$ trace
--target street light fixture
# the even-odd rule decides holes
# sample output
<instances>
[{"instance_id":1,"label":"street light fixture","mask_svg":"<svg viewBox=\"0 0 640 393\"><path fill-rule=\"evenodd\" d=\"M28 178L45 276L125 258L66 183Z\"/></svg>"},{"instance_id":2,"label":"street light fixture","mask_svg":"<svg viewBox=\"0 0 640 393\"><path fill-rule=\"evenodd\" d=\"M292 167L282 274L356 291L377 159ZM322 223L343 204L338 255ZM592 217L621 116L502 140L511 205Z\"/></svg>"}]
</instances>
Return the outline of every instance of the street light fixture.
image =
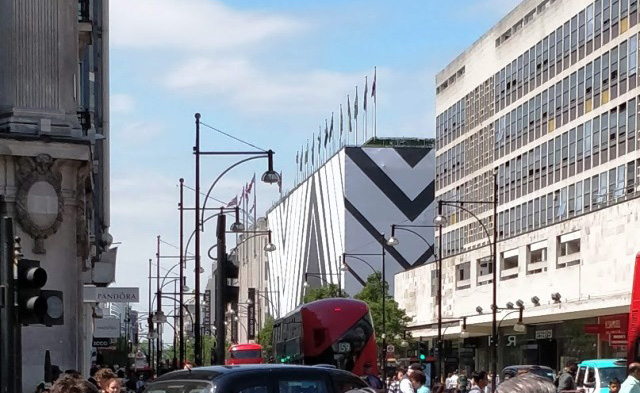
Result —
<instances>
[{"instance_id":1,"label":"street light fixture","mask_svg":"<svg viewBox=\"0 0 640 393\"><path fill-rule=\"evenodd\" d=\"M509 310L514 309L514 303L510 302L509 302L506 304L506 308L509 309Z\"/></svg>"},{"instance_id":2,"label":"street light fixture","mask_svg":"<svg viewBox=\"0 0 640 393\"><path fill-rule=\"evenodd\" d=\"M477 306L476 308L476 312L479 314L483 314L483 308L481 306Z\"/></svg>"},{"instance_id":3,"label":"street light fixture","mask_svg":"<svg viewBox=\"0 0 640 393\"><path fill-rule=\"evenodd\" d=\"M272 243L272 233L270 229L268 232L268 242L264 247L264 251L267 252L272 252L276 250L276 248L275 244Z\"/></svg>"},{"instance_id":4,"label":"street light fixture","mask_svg":"<svg viewBox=\"0 0 640 393\"><path fill-rule=\"evenodd\" d=\"M154 340L158 338L159 337L158 333L154 330L151 330L148 334L148 338L152 340Z\"/></svg>"},{"instance_id":5,"label":"street light fixture","mask_svg":"<svg viewBox=\"0 0 640 393\"><path fill-rule=\"evenodd\" d=\"M531 301L534 305L535 306L540 306L540 300L537 296L533 296L531 299Z\"/></svg>"},{"instance_id":6,"label":"street light fixture","mask_svg":"<svg viewBox=\"0 0 640 393\"><path fill-rule=\"evenodd\" d=\"M238 233L239 232L243 232L245 229L244 223L240 222L239 212L239 208L237 205L235 208L235 222L231 225L230 230L232 232Z\"/></svg>"},{"instance_id":7,"label":"street light fixture","mask_svg":"<svg viewBox=\"0 0 640 393\"><path fill-rule=\"evenodd\" d=\"M271 184L277 183L280 181L280 177L278 173L274 171L273 166L273 153L272 149L267 151L268 165L268 170L264 172L264 173L261 178L261 179L264 183Z\"/></svg>"},{"instance_id":8,"label":"street light fixture","mask_svg":"<svg viewBox=\"0 0 640 393\"><path fill-rule=\"evenodd\" d=\"M306 279L303 284L304 289L305 288L308 288L309 286L308 282Z\"/></svg>"},{"instance_id":9,"label":"street light fixture","mask_svg":"<svg viewBox=\"0 0 640 393\"><path fill-rule=\"evenodd\" d=\"M153 323L160 324L166 323L168 321L167 320L166 316L162 310L158 311L153 315Z\"/></svg>"},{"instance_id":10,"label":"street light fixture","mask_svg":"<svg viewBox=\"0 0 640 393\"><path fill-rule=\"evenodd\" d=\"M395 247L395 246L399 245L399 241L396 237L392 235L387 241L387 245Z\"/></svg>"}]
</instances>

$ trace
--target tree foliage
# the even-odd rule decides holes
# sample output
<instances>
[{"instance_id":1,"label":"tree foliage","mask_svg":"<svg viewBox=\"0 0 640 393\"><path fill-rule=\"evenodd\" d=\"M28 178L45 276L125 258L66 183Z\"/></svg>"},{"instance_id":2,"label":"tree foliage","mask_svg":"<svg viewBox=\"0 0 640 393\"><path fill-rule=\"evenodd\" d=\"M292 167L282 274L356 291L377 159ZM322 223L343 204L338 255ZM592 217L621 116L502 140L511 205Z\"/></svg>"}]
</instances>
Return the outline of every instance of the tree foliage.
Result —
<instances>
[{"instance_id":1,"label":"tree foliage","mask_svg":"<svg viewBox=\"0 0 640 393\"><path fill-rule=\"evenodd\" d=\"M389 286L387 282L384 283L384 298L381 276L381 272L376 272L368 277L364 288L353 297L368 303L376 334L376 339L379 345L382 344L382 333L386 331L387 343L399 346L404 337L406 326L413 319L407 316L405 310L401 309L398 304L389 294ZM386 329L383 329L382 306L383 297L385 301L385 311ZM406 341L411 341L409 336Z\"/></svg>"},{"instance_id":2,"label":"tree foliage","mask_svg":"<svg viewBox=\"0 0 640 393\"><path fill-rule=\"evenodd\" d=\"M342 290L341 290L339 286L335 284L329 284L316 288L308 289L305 294L303 300L304 303L312 302L312 301L329 298L335 298L340 297L344 298L348 297L348 294Z\"/></svg>"},{"instance_id":3,"label":"tree foliage","mask_svg":"<svg viewBox=\"0 0 640 393\"><path fill-rule=\"evenodd\" d=\"M273 356L273 350L272 341L273 333L274 319L271 315L267 315L264 322L264 325L260 331L257 338L257 342L262 346L264 360L267 361Z\"/></svg>"}]
</instances>

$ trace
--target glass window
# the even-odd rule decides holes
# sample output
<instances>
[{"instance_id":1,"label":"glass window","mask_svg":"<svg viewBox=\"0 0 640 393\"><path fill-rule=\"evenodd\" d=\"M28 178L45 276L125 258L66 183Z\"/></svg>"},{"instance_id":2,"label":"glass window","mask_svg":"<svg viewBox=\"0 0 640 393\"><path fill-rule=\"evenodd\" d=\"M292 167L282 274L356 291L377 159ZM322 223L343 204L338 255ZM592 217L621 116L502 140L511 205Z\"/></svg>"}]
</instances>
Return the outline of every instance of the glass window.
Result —
<instances>
[{"instance_id":1,"label":"glass window","mask_svg":"<svg viewBox=\"0 0 640 393\"><path fill-rule=\"evenodd\" d=\"M628 108L628 128L629 134L631 137L632 133L636 130L636 110L635 112L636 101L637 100L633 99L629 101Z\"/></svg>"},{"instance_id":2,"label":"glass window","mask_svg":"<svg viewBox=\"0 0 640 393\"><path fill-rule=\"evenodd\" d=\"M572 52L576 50L577 50L578 38L577 32L578 30L578 18L579 17L575 16L571 19L571 50Z\"/></svg>"},{"instance_id":3,"label":"glass window","mask_svg":"<svg viewBox=\"0 0 640 393\"><path fill-rule=\"evenodd\" d=\"M629 39L628 43L629 47L629 69L628 71L629 75L634 75L636 74L637 64L637 36L634 35L633 37Z\"/></svg>"},{"instance_id":4,"label":"glass window","mask_svg":"<svg viewBox=\"0 0 640 393\"><path fill-rule=\"evenodd\" d=\"M604 149L608 147L608 142L609 136L608 132L609 124L609 117L608 112L604 112L606 113L603 113L600 120L601 130L601 148Z\"/></svg>"},{"instance_id":5,"label":"glass window","mask_svg":"<svg viewBox=\"0 0 640 393\"><path fill-rule=\"evenodd\" d=\"M278 380L279 389L279 393L326 393L327 391L326 387L323 381L319 380Z\"/></svg>"},{"instance_id":6,"label":"glass window","mask_svg":"<svg viewBox=\"0 0 640 393\"><path fill-rule=\"evenodd\" d=\"M597 153L598 148L599 150L600 138L600 132L599 134L600 126L600 119L601 118L597 117L593 119L592 133L593 131L592 143L593 151Z\"/></svg>"},{"instance_id":7,"label":"glass window","mask_svg":"<svg viewBox=\"0 0 640 393\"><path fill-rule=\"evenodd\" d=\"M591 136L592 124L591 120L590 120L585 123L584 128L584 152L585 158L586 158L590 157L591 153Z\"/></svg>"},{"instance_id":8,"label":"glass window","mask_svg":"<svg viewBox=\"0 0 640 393\"><path fill-rule=\"evenodd\" d=\"M569 147L568 149L568 132L564 132L562 136L562 160L565 165L568 158Z\"/></svg>"},{"instance_id":9,"label":"glass window","mask_svg":"<svg viewBox=\"0 0 640 393\"><path fill-rule=\"evenodd\" d=\"M616 175L616 184L614 192L614 196L617 198L622 196L624 195L625 187L625 165L622 165L617 168Z\"/></svg>"},{"instance_id":10,"label":"glass window","mask_svg":"<svg viewBox=\"0 0 640 393\"><path fill-rule=\"evenodd\" d=\"M578 214L582 212L583 208L583 192L582 185L583 185L582 181L579 181L575 186L575 213Z\"/></svg>"},{"instance_id":11,"label":"glass window","mask_svg":"<svg viewBox=\"0 0 640 393\"><path fill-rule=\"evenodd\" d=\"M597 93L596 94L600 92L601 80L601 72L600 74L601 66L601 62L600 58L598 58L594 60L593 65L593 73L594 89L594 93Z\"/></svg>"},{"instance_id":12,"label":"glass window","mask_svg":"<svg viewBox=\"0 0 640 393\"><path fill-rule=\"evenodd\" d=\"M586 40L588 41L592 39L593 38L594 28L594 20L593 5L591 5L587 7L586 12Z\"/></svg>"}]
</instances>

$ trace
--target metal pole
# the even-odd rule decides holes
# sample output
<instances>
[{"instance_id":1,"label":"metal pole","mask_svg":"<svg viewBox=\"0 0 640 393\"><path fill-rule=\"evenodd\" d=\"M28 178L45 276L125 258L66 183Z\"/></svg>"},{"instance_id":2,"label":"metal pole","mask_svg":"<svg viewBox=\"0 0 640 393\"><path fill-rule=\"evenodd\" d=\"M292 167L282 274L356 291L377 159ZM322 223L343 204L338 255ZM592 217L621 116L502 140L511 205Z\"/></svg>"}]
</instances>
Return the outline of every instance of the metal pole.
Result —
<instances>
[{"instance_id":1,"label":"metal pole","mask_svg":"<svg viewBox=\"0 0 640 393\"><path fill-rule=\"evenodd\" d=\"M148 318L149 332L153 331L153 323L152 321L153 317L152 291L151 287L152 271L152 259L148 259L148 306L149 314ZM149 345L148 351L149 355L149 363L152 368L155 363L154 360L154 352L152 349L152 339L149 337L147 337Z\"/></svg>"},{"instance_id":2,"label":"metal pole","mask_svg":"<svg viewBox=\"0 0 640 393\"><path fill-rule=\"evenodd\" d=\"M497 171L494 169L493 175L494 179L493 212L493 243L492 247L493 259L493 296L492 319L492 370L491 368L492 376L492 388L491 386L492 393L494 393L496 389L496 378L498 358L497 349L498 349L497 308L497 239L498 235L497 222L498 192Z\"/></svg>"},{"instance_id":3,"label":"metal pole","mask_svg":"<svg viewBox=\"0 0 640 393\"><path fill-rule=\"evenodd\" d=\"M179 220L180 244L180 262L179 260L180 265L179 274L180 280L179 289L180 287L179 296L179 330L178 328L179 336L179 368L182 369L184 365L185 356L184 337L184 283L185 279L184 272L184 265L185 261L184 256L184 193L183 195L184 187L184 178L179 178L180 186L180 199L179 206L180 216Z\"/></svg>"},{"instance_id":4,"label":"metal pole","mask_svg":"<svg viewBox=\"0 0 640 393\"><path fill-rule=\"evenodd\" d=\"M224 323L225 319L226 301L225 297L227 284L226 271L226 238L225 234L226 226L226 215L221 213L217 219L217 260L215 298L216 302L215 313L216 339L216 347L215 351L218 364L224 364L225 354L225 345L226 327Z\"/></svg>"},{"instance_id":5,"label":"metal pole","mask_svg":"<svg viewBox=\"0 0 640 393\"><path fill-rule=\"evenodd\" d=\"M384 390L386 391L386 359L387 355L386 340L386 280L385 257L385 234L380 234L381 239L382 257L382 319L383 331L382 352L383 358L381 363L382 367L382 380Z\"/></svg>"},{"instance_id":6,"label":"metal pole","mask_svg":"<svg viewBox=\"0 0 640 393\"><path fill-rule=\"evenodd\" d=\"M195 113L196 125L196 138L194 150L195 158L195 273L195 303L194 340L195 362L197 366L202 366L201 351L201 334L200 290L200 229L200 142L200 113Z\"/></svg>"},{"instance_id":7,"label":"metal pole","mask_svg":"<svg viewBox=\"0 0 640 393\"><path fill-rule=\"evenodd\" d=\"M157 284L157 310L156 313L158 318L162 311L162 291L160 285L160 237L158 234L157 239L157 250L156 254L157 274L156 278ZM160 370L162 355L161 332L161 324L158 319L157 326L158 339L158 344L156 349L157 353L156 358L156 362L158 373Z\"/></svg>"},{"instance_id":8,"label":"metal pole","mask_svg":"<svg viewBox=\"0 0 640 393\"><path fill-rule=\"evenodd\" d=\"M177 303L177 299L174 295L173 320L173 326L174 330L173 341L173 361L172 366L174 369L178 366L177 355L177 347L176 349L177 341L177 333L176 324L177 320L176 309ZM174 280L174 293L176 293L177 287L175 279ZM180 283L182 282L180 279ZM181 288L182 284L180 284Z\"/></svg>"},{"instance_id":9,"label":"metal pole","mask_svg":"<svg viewBox=\"0 0 640 393\"><path fill-rule=\"evenodd\" d=\"M13 222L11 218L3 217L0 230L1 237L0 272L0 290L4 295L4 301L0 308L0 392L5 393L17 392L21 391L21 379L22 375L21 366L21 345L20 326L16 320L14 276L14 260L15 256L13 230Z\"/></svg>"},{"instance_id":10,"label":"metal pole","mask_svg":"<svg viewBox=\"0 0 640 393\"><path fill-rule=\"evenodd\" d=\"M443 366L440 360L443 358L442 331L442 264L443 248L442 225L439 225L438 266L437 265L438 285L437 292L438 314L438 339L437 346L438 350L437 365L438 369L436 374L440 382L442 382L443 370ZM438 200L438 215L442 215L442 202Z\"/></svg>"}]
</instances>

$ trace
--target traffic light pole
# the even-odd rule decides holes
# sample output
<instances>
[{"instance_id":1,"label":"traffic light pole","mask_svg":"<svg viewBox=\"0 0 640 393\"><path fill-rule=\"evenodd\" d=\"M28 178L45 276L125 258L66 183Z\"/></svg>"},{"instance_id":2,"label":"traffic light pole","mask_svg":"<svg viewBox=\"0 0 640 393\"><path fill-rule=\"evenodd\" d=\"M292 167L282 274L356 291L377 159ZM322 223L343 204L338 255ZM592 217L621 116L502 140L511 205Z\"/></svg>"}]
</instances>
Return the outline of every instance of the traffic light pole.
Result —
<instances>
[{"instance_id":1,"label":"traffic light pole","mask_svg":"<svg viewBox=\"0 0 640 393\"><path fill-rule=\"evenodd\" d=\"M0 223L0 237L1 241L0 248L0 393L11 393L21 391L22 362L21 357L21 335L20 326L17 322L17 311L15 305L15 288L14 257L15 259L13 228L13 222L11 218L3 217Z\"/></svg>"}]
</instances>

